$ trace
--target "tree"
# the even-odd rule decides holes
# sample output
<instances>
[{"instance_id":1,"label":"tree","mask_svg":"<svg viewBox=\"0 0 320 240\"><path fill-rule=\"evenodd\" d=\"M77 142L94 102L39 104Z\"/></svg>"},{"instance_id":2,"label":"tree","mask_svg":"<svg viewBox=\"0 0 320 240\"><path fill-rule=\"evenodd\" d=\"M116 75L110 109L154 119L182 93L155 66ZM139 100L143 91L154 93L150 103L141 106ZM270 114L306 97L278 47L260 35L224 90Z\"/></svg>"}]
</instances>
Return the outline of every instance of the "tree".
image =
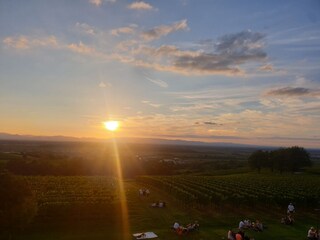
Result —
<instances>
[{"instance_id":1,"label":"tree","mask_svg":"<svg viewBox=\"0 0 320 240\"><path fill-rule=\"evenodd\" d=\"M7 172L1 172L0 175L0 238L10 239L13 233L22 229L30 222L36 214L37 210L37 204L33 194L26 183L22 179L12 175Z\"/></svg>"},{"instance_id":2,"label":"tree","mask_svg":"<svg viewBox=\"0 0 320 240\"><path fill-rule=\"evenodd\" d=\"M293 147L287 148L287 155L289 159L289 161L288 170L292 172L297 171L304 167L311 166L312 164L309 153L303 148L302 147L294 146Z\"/></svg>"},{"instance_id":3,"label":"tree","mask_svg":"<svg viewBox=\"0 0 320 240\"><path fill-rule=\"evenodd\" d=\"M286 171L291 172L297 171L304 167L312 165L309 154L304 148L295 146L288 148L282 148L271 151L271 152L259 150L254 152L249 156L248 161L250 168L257 169L259 173L262 167L267 167L271 169L271 172L275 169L282 173Z\"/></svg>"},{"instance_id":4,"label":"tree","mask_svg":"<svg viewBox=\"0 0 320 240\"><path fill-rule=\"evenodd\" d=\"M260 174L260 172L262 167L265 167L267 162L269 158L269 152L260 150L257 150L250 155L248 159L249 166L254 169L257 169Z\"/></svg>"}]
</instances>

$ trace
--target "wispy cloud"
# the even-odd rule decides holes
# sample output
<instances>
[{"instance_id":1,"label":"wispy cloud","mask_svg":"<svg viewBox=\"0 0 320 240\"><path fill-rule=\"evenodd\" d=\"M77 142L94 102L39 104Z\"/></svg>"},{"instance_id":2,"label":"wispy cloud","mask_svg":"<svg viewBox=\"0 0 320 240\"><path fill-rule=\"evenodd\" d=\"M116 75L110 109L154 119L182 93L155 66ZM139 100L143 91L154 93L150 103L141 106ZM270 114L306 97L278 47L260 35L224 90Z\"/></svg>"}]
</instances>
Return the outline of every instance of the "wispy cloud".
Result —
<instances>
[{"instance_id":1,"label":"wispy cloud","mask_svg":"<svg viewBox=\"0 0 320 240\"><path fill-rule=\"evenodd\" d=\"M138 2L134 2L128 5L129 10L130 9L137 10L150 10L154 9L152 5L148 3L141 1L136 1Z\"/></svg>"},{"instance_id":2,"label":"wispy cloud","mask_svg":"<svg viewBox=\"0 0 320 240\"><path fill-rule=\"evenodd\" d=\"M175 32L181 30L186 30L188 29L187 20L185 19L178 22L173 23L172 25L164 25L158 26L152 29L142 32L141 37L146 41L151 41L157 39L158 39L163 36L165 36L173 32Z\"/></svg>"},{"instance_id":3,"label":"wispy cloud","mask_svg":"<svg viewBox=\"0 0 320 240\"><path fill-rule=\"evenodd\" d=\"M97 30L93 27L85 23L81 23L77 22L75 26L78 31L85 34L89 35L93 35L97 34Z\"/></svg>"},{"instance_id":4,"label":"wispy cloud","mask_svg":"<svg viewBox=\"0 0 320 240\"><path fill-rule=\"evenodd\" d=\"M125 27L118 28L114 29L111 30L111 35L115 36L119 36L121 34L133 34L135 32L135 28L138 26L133 24L132 25Z\"/></svg>"},{"instance_id":5,"label":"wispy cloud","mask_svg":"<svg viewBox=\"0 0 320 240\"><path fill-rule=\"evenodd\" d=\"M95 46L90 46L80 41L79 43L70 43L70 44L60 41L54 36L35 37L31 36L19 36L17 37L6 37L3 41L4 45L11 48L21 51L24 51L34 49L41 49L45 50L47 49L66 50L79 54L94 57L101 59L105 59L116 58L111 54L106 54L102 52L96 50Z\"/></svg>"},{"instance_id":6,"label":"wispy cloud","mask_svg":"<svg viewBox=\"0 0 320 240\"><path fill-rule=\"evenodd\" d=\"M116 0L89 0L89 4L90 3L98 7L100 6L105 2L113 4L114 3L118 1Z\"/></svg>"},{"instance_id":7,"label":"wispy cloud","mask_svg":"<svg viewBox=\"0 0 320 240\"><path fill-rule=\"evenodd\" d=\"M58 40L53 36L38 38L34 38L25 36L13 37L7 37L2 42L7 46L18 49L28 49L34 47L55 47L58 49L67 49L76 53L88 55L102 59L111 59L140 67L152 69L159 71L170 72L187 75L226 75L230 76L243 75L247 72L240 65L255 64L260 61L265 62L267 55L264 49L264 35L260 33L248 31L244 31L237 33L223 36L216 41L211 40L197 44L197 49L191 48L183 49L173 45L164 45L157 47L151 46L151 41L162 37L174 32L188 29L187 20L185 19L169 25L165 25L157 26L147 31L139 31L138 25L131 25L111 30L111 35L116 37L120 35L130 36L130 38L121 42L116 41L114 49L112 46L112 40L108 39L110 44L106 44L107 31L102 31L84 23L77 23L76 28L86 34L92 36L94 41L90 46L81 41L78 43L64 43ZM271 63L260 68L266 71L270 71L274 68ZM163 87L167 85L163 82L153 82Z\"/></svg>"},{"instance_id":8,"label":"wispy cloud","mask_svg":"<svg viewBox=\"0 0 320 240\"><path fill-rule=\"evenodd\" d=\"M210 125L217 126L221 126L224 124L220 124L215 122L210 121L207 121L203 122L195 122L196 125Z\"/></svg>"},{"instance_id":9,"label":"wispy cloud","mask_svg":"<svg viewBox=\"0 0 320 240\"><path fill-rule=\"evenodd\" d=\"M208 42L202 44L198 44L198 49L189 50L187 49L181 49L172 45L164 45L156 48L149 45L140 45L130 52L135 59L134 64L149 68L153 68L160 71L166 71L189 75L213 75L217 74L228 75L240 75L245 73L244 69L239 68L241 64L255 63L266 59L267 55L264 49L264 35L260 33L256 33L249 31L242 32L223 36L216 42L211 44L211 48L208 47ZM150 31L145 40L149 38L151 40L174 31L188 28L184 20L169 27L156 27L157 30ZM167 29L165 30L158 30L160 29Z\"/></svg>"},{"instance_id":10,"label":"wispy cloud","mask_svg":"<svg viewBox=\"0 0 320 240\"><path fill-rule=\"evenodd\" d=\"M274 68L272 64L267 64L262 66L258 69L261 71L271 72L275 69Z\"/></svg>"},{"instance_id":11,"label":"wispy cloud","mask_svg":"<svg viewBox=\"0 0 320 240\"><path fill-rule=\"evenodd\" d=\"M165 81L158 79L153 79L149 77L146 76L146 79L155 84L158 86L162 87L163 88L167 88L168 86L168 85Z\"/></svg>"},{"instance_id":12,"label":"wispy cloud","mask_svg":"<svg viewBox=\"0 0 320 240\"><path fill-rule=\"evenodd\" d=\"M111 83L101 81L98 86L101 88L105 88L113 86L110 84Z\"/></svg>"},{"instance_id":13,"label":"wispy cloud","mask_svg":"<svg viewBox=\"0 0 320 240\"><path fill-rule=\"evenodd\" d=\"M145 100L141 102L148 105L149 105L149 106L157 108L161 106L161 104L152 103L152 102Z\"/></svg>"},{"instance_id":14,"label":"wispy cloud","mask_svg":"<svg viewBox=\"0 0 320 240\"><path fill-rule=\"evenodd\" d=\"M318 89L312 89L300 87L284 87L280 88L274 89L267 91L266 95L269 96L281 96L294 97L307 96L311 97L320 96L320 90Z\"/></svg>"},{"instance_id":15,"label":"wispy cloud","mask_svg":"<svg viewBox=\"0 0 320 240\"><path fill-rule=\"evenodd\" d=\"M30 37L21 35L17 37L6 37L3 41L4 44L12 48L24 50L25 49L29 49L35 47L56 47L58 46L58 42L55 36L37 37Z\"/></svg>"},{"instance_id":16,"label":"wispy cloud","mask_svg":"<svg viewBox=\"0 0 320 240\"><path fill-rule=\"evenodd\" d=\"M237 65L255 61L264 60L267 55L263 49L264 46L263 41L264 35L257 32L252 32L248 30L233 34L229 34L221 37L218 42L214 46L216 47L210 52L199 52L196 56L185 55L175 59L174 66L180 69L188 69L192 71L215 74L213 73L220 73L233 75L242 73L242 71Z\"/></svg>"},{"instance_id":17,"label":"wispy cloud","mask_svg":"<svg viewBox=\"0 0 320 240\"><path fill-rule=\"evenodd\" d=\"M77 53L91 55L95 55L97 53L95 49L84 44L80 41L79 44L77 44L73 43L68 45L67 48L72 51Z\"/></svg>"},{"instance_id":18,"label":"wispy cloud","mask_svg":"<svg viewBox=\"0 0 320 240\"><path fill-rule=\"evenodd\" d=\"M94 5L99 6L102 4L102 0L89 0L90 3Z\"/></svg>"}]
</instances>

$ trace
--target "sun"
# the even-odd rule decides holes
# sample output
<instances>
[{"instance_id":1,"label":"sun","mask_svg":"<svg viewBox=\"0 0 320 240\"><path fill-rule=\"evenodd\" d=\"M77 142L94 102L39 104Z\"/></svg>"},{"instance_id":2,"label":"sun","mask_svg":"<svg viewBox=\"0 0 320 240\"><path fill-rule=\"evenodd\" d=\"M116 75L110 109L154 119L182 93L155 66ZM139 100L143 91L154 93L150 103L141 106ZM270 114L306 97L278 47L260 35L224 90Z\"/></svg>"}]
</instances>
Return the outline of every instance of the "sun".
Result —
<instances>
[{"instance_id":1,"label":"sun","mask_svg":"<svg viewBox=\"0 0 320 240\"><path fill-rule=\"evenodd\" d=\"M119 122L117 121L105 121L107 122L103 122L105 128L110 131L116 131L119 127Z\"/></svg>"}]
</instances>

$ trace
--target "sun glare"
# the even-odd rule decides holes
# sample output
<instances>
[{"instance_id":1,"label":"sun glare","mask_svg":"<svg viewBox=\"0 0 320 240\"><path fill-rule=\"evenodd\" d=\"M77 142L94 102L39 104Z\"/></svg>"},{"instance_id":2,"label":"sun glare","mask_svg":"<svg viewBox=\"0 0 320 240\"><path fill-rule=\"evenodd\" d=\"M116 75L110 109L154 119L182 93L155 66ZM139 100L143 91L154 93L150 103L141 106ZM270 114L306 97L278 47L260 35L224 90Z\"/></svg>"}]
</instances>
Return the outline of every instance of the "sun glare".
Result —
<instances>
[{"instance_id":1,"label":"sun glare","mask_svg":"<svg viewBox=\"0 0 320 240\"><path fill-rule=\"evenodd\" d=\"M104 126L107 130L112 131L116 131L119 127L119 122L117 121L106 121L105 123L104 121Z\"/></svg>"}]
</instances>

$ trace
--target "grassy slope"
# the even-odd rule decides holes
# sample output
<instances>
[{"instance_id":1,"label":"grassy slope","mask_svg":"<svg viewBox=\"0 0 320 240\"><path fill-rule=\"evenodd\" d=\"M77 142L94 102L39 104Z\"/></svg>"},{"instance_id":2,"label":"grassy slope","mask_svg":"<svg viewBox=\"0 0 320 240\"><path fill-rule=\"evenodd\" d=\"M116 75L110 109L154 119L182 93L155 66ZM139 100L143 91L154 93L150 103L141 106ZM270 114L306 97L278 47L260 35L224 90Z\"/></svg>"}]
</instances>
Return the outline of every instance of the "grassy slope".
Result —
<instances>
[{"instance_id":1,"label":"grassy slope","mask_svg":"<svg viewBox=\"0 0 320 240\"><path fill-rule=\"evenodd\" d=\"M169 228L175 221L184 224L198 220L202 229L198 232L189 234L186 238L191 239L221 239L225 238L228 228L237 229L238 222L242 219L247 218L252 220L259 219L269 227L263 232L257 232L249 230L245 233L249 236L253 236L256 240L277 239L287 240L301 239L305 239L308 228L312 225L320 224L320 218L315 214L302 213L298 211L296 215L296 222L293 227L280 224L281 217L285 214L285 210L281 209L275 209L271 211L268 209L250 209L249 205L246 209L238 209L232 206L221 209L217 207L209 207L202 209L197 209L179 202L162 192L156 189L151 189L152 193L149 199L145 198L141 199L135 194L128 194L129 198L129 207L135 209L131 217L132 231L154 231L159 235L160 239L181 239L181 237L174 234ZM165 209L153 209L148 207L149 203L156 199L168 201L168 207ZM127 183L130 187L131 191L137 192L137 186L133 183Z\"/></svg>"},{"instance_id":2,"label":"grassy slope","mask_svg":"<svg viewBox=\"0 0 320 240\"><path fill-rule=\"evenodd\" d=\"M151 192L150 197L139 197L138 193L138 189L144 186L139 185L134 181L125 181L125 185L129 214L130 232L124 237L119 222L119 218L114 217L109 221L91 223L89 219L76 224L65 222L63 224L42 229L37 225L33 226L29 233L25 233L21 236L13 239L52 239L56 240L91 239L109 239L113 240L128 239L132 239L131 234L135 232L153 231L159 236L159 240L170 239L193 239L197 240L214 239L224 239L228 228L236 230L238 223L241 219L248 218L252 220L259 219L269 227L262 233L251 231L247 231L247 235L252 236L257 240L276 239L286 240L305 239L308 228L312 225L319 228L320 221L315 214L302 213L300 209L296 215L296 224L293 226L286 226L279 223L281 217L286 211L282 209L250 209L249 205L246 209L238 209L234 206L225 207L223 209L212 206L201 209L197 209L180 202L166 193L154 188L150 188ZM187 236L179 236L172 232L170 228L176 220L181 224L185 224L198 220L200 224L200 231L192 233ZM167 202L167 207L162 209L152 208L149 205L156 200L162 200ZM115 205L115 215L120 216L120 212Z\"/></svg>"}]
</instances>

